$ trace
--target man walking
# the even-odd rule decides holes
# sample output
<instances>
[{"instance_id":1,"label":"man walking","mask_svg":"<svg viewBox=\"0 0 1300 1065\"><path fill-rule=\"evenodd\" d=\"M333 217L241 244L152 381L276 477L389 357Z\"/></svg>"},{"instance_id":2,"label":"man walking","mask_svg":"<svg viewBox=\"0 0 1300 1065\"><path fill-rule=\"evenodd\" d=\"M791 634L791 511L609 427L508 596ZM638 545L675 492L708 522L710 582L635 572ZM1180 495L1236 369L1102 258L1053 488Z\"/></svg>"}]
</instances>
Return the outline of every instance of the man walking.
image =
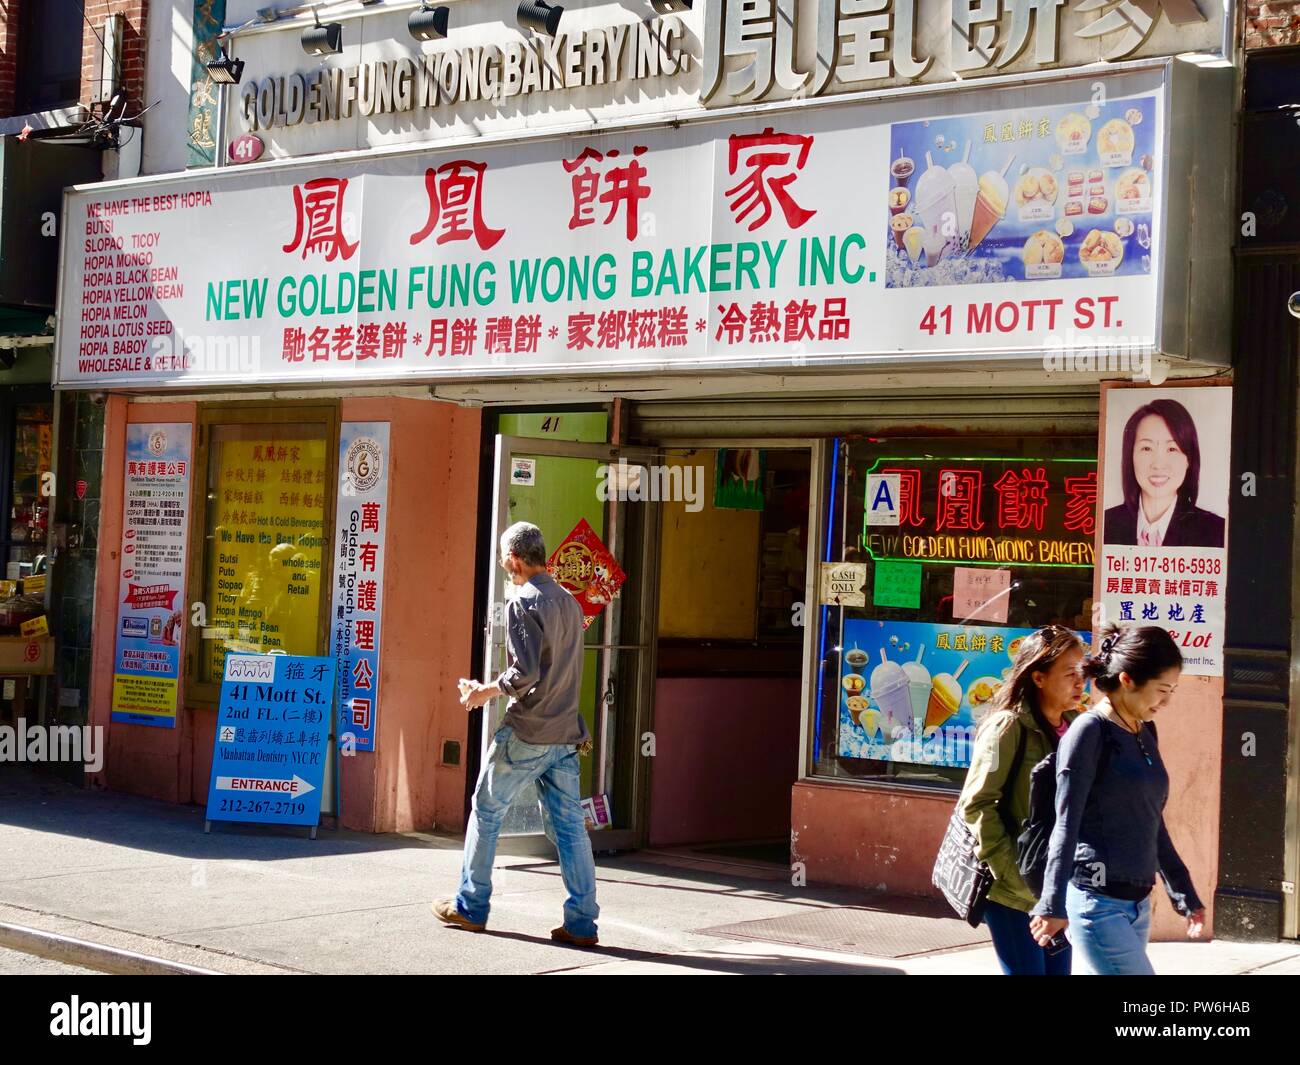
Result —
<instances>
[{"instance_id":1,"label":"man walking","mask_svg":"<svg viewBox=\"0 0 1300 1065\"><path fill-rule=\"evenodd\" d=\"M550 932L553 940L580 946L597 945L595 867L579 793L579 747L589 747L589 733L578 706L583 667L583 615L575 599L547 573L544 539L538 526L519 521L501 534L501 564L520 592L506 606L507 669L490 684L460 680L461 703L472 709L503 693L510 702L479 774L466 833L463 869L458 895L433 902L433 913L446 925L482 932L488 920L492 867L500 829L511 802L529 782L535 782L552 830L567 893L563 925Z\"/></svg>"}]
</instances>

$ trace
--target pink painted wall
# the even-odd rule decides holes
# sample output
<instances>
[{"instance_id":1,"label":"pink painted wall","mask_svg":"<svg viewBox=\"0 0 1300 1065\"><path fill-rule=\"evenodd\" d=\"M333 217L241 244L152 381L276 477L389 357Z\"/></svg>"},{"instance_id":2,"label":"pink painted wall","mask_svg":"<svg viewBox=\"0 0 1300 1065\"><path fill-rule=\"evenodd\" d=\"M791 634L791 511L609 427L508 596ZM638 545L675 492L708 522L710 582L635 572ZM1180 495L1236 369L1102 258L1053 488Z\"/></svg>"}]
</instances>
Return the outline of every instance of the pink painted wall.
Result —
<instances>
[{"instance_id":1,"label":"pink painted wall","mask_svg":"<svg viewBox=\"0 0 1300 1065\"><path fill-rule=\"evenodd\" d=\"M387 420L390 424L389 521L384 598L377 752L341 760L343 823L368 832L438 828L459 832L463 829L467 727L467 714L460 705L455 680L469 674L474 638L473 617L476 552L480 418L479 410L413 399L361 398L343 400L342 421ZM443 739L459 740L462 752L461 766L439 767Z\"/></svg>"},{"instance_id":2,"label":"pink painted wall","mask_svg":"<svg viewBox=\"0 0 1300 1065\"><path fill-rule=\"evenodd\" d=\"M387 420L391 427L391 464L377 751L339 760L342 825L364 831L463 829L467 721L456 694L455 680L470 669L478 512L479 411L414 399L344 399L341 420ZM179 713L175 730L110 723L117 590L119 580L125 433L128 422L194 422L196 404L132 404L115 395L106 409L103 490L100 519L90 718L108 729L106 766L92 784L175 802L206 803L215 730L214 710L186 707ZM443 739L461 741L461 766L439 766ZM203 482L197 472L192 492Z\"/></svg>"},{"instance_id":3,"label":"pink painted wall","mask_svg":"<svg viewBox=\"0 0 1300 1065\"><path fill-rule=\"evenodd\" d=\"M171 729L110 722L123 521L122 504L127 423L195 422L196 407L194 403L129 404L124 396L110 396L106 407L101 500L95 595L96 622L93 632L89 716L92 724L105 726L108 738L104 769L91 780L91 786L105 787L175 802L193 802L195 749L202 746L206 723L206 758L210 762L214 729L210 710L207 723L182 708L177 717L177 728ZM183 627L181 654L183 659L189 626ZM203 783L205 802L207 780L205 772Z\"/></svg>"},{"instance_id":4,"label":"pink painted wall","mask_svg":"<svg viewBox=\"0 0 1300 1065\"><path fill-rule=\"evenodd\" d=\"M651 846L784 837L790 828L790 788L797 775L799 745L800 681L795 678L658 678L655 689L654 726L656 752L651 764L649 840Z\"/></svg>"},{"instance_id":5,"label":"pink painted wall","mask_svg":"<svg viewBox=\"0 0 1300 1065\"><path fill-rule=\"evenodd\" d=\"M930 881L933 862L955 803L955 796L920 792L899 787L865 787L858 784L802 780L794 786L792 796L792 861L804 861L809 884L830 883L906 895L937 896Z\"/></svg>"}]
</instances>

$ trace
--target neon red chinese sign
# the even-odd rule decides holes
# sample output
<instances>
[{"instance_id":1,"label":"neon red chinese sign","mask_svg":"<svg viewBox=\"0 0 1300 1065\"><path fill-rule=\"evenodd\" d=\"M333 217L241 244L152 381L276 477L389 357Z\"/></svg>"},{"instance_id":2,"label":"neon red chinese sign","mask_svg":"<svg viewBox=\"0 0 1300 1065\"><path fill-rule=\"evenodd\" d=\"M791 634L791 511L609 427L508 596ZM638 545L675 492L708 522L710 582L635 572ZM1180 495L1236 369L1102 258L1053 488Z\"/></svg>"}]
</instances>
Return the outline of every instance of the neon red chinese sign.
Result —
<instances>
[{"instance_id":1,"label":"neon red chinese sign","mask_svg":"<svg viewBox=\"0 0 1300 1065\"><path fill-rule=\"evenodd\" d=\"M874 560L916 560L967 564L1089 567L1094 564L1094 538L1096 530L1097 483L1096 459L881 457L865 472L863 488L870 496L872 480L884 475L897 476L896 525L869 524L864 508L862 546Z\"/></svg>"}]
</instances>

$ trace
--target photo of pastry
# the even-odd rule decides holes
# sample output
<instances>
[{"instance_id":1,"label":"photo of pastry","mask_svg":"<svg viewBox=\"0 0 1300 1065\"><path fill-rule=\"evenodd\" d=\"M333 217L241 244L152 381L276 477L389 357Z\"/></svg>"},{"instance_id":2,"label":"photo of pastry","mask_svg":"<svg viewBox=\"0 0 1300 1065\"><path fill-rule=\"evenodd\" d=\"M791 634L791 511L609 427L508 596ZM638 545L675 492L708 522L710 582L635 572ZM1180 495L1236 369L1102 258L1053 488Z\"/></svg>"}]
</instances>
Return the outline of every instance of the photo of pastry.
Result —
<instances>
[{"instance_id":1,"label":"photo of pastry","mask_svg":"<svg viewBox=\"0 0 1300 1065\"><path fill-rule=\"evenodd\" d=\"M1113 273L1122 261L1124 254L1122 241L1116 233L1097 229L1089 231L1080 247L1079 258L1091 274Z\"/></svg>"},{"instance_id":2,"label":"photo of pastry","mask_svg":"<svg viewBox=\"0 0 1300 1065\"><path fill-rule=\"evenodd\" d=\"M1018 208L1019 220L1024 221L1040 221L1050 219L1054 214L1054 208L1059 192L1057 181L1053 174L1044 168L1031 168L1021 175L1015 184L1014 195Z\"/></svg>"},{"instance_id":3,"label":"photo of pastry","mask_svg":"<svg viewBox=\"0 0 1300 1065\"><path fill-rule=\"evenodd\" d=\"M1084 209L1082 201L1077 200L1071 200L1065 204L1064 213L1067 216L1077 216L1082 214Z\"/></svg>"},{"instance_id":4,"label":"photo of pastry","mask_svg":"<svg viewBox=\"0 0 1300 1065\"><path fill-rule=\"evenodd\" d=\"M1150 210L1151 190L1151 181L1146 172L1140 169L1134 168L1124 172L1117 181L1115 192L1118 211L1125 213L1132 213Z\"/></svg>"},{"instance_id":5,"label":"photo of pastry","mask_svg":"<svg viewBox=\"0 0 1300 1065\"><path fill-rule=\"evenodd\" d=\"M1056 141L1064 155L1072 155L1081 154L1086 151L1092 130L1091 122L1080 112L1070 112L1058 121L1056 128Z\"/></svg>"},{"instance_id":6,"label":"photo of pastry","mask_svg":"<svg viewBox=\"0 0 1300 1065\"><path fill-rule=\"evenodd\" d=\"M1060 236L1047 230L1038 230L1032 234L1026 242L1022 251L1022 258L1024 265L1026 278L1051 278L1060 277L1062 264L1064 259L1064 245Z\"/></svg>"},{"instance_id":7,"label":"photo of pastry","mask_svg":"<svg viewBox=\"0 0 1300 1065\"><path fill-rule=\"evenodd\" d=\"M1126 238L1134 233L1134 224L1130 218L1125 217L1121 217L1116 220L1115 227L1116 233L1121 237Z\"/></svg>"},{"instance_id":8,"label":"photo of pastry","mask_svg":"<svg viewBox=\"0 0 1300 1065\"><path fill-rule=\"evenodd\" d=\"M1109 202L1107 198L1103 196L1092 196L1088 202L1087 209L1089 214L1097 215L1106 214L1109 209Z\"/></svg>"},{"instance_id":9,"label":"photo of pastry","mask_svg":"<svg viewBox=\"0 0 1300 1065\"><path fill-rule=\"evenodd\" d=\"M1123 119L1116 118L1108 121L1102 126L1097 138L1097 149L1103 166L1110 167L1130 165L1135 143L1133 127Z\"/></svg>"}]
</instances>

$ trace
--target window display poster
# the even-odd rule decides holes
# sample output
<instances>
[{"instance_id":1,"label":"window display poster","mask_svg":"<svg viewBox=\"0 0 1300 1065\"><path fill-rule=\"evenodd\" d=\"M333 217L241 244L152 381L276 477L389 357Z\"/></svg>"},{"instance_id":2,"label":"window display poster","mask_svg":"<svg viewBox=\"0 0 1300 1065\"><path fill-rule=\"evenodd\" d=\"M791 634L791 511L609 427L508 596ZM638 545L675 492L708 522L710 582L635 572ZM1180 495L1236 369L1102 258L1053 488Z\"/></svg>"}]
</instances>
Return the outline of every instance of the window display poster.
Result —
<instances>
[{"instance_id":1,"label":"window display poster","mask_svg":"<svg viewBox=\"0 0 1300 1065\"><path fill-rule=\"evenodd\" d=\"M340 485L336 507L334 584L331 615L331 654L336 666L339 688L338 715L338 742L355 750L372 751L376 749L385 550L388 522L389 423L346 422L341 425L339 461Z\"/></svg>"},{"instance_id":2,"label":"window display poster","mask_svg":"<svg viewBox=\"0 0 1300 1065\"><path fill-rule=\"evenodd\" d=\"M207 675L215 681L222 676L226 653L260 653L276 650L292 654L309 654L318 651L320 582L325 502L328 496L326 443L324 438L287 436L272 429L264 440L232 439L221 441L214 499L209 502L214 541L210 547L208 586L214 596L208 613L220 637L207 642Z\"/></svg>"},{"instance_id":3,"label":"window display poster","mask_svg":"<svg viewBox=\"0 0 1300 1065\"><path fill-rule=\"evenodd\" d=\"M993 704L994 696L1009 674L1022 639L1036 629L854 619L844 621L839 692L838 756L842 757L963 768L969 765L976 729ZM1089 633L1078 633L1087 645Z\"/></svg>"},{"instance_id":4,"label":"window display poster","mask_svg":"<svg viewBox=\"0 0 1300 1065\"><path fill-rule=\"evenodd\" d=\"M1156 212L1157 163L1161 148L1156 96L1140 96L1069 105L1021 107L1009 110L901 123L892 125L888 194L886 283L889 288L1024 281L1032 282L1150 274Z\"/></svg>"},{"instance_id":5,"label":"window display poster","mask_svg":"<svg viewBox=\"0 0 1300 1065\"><path fill-rule=\"evenodd\" d=\"M192 427L189 423L128 424L125 453L124 508L111 711L112 721L168 728L175 728L181 638L185 615L185 593Z\"/></svg>"},{"instance_id":6,"label":"window display poster","mask_svg":"<svg viewBox=\"0 0 1300 1065\"><path fill-rule=\"evenodd\" d=\"M1100 576L1103 621L1129 625L1159 625L1170 631L1183 655L1185 675L1222 676L1227 576L1227 522L1230 480L1231 387L1215 386L1155 388L1107 388L1103 542Z\"/></svg>"}]
</instances>

